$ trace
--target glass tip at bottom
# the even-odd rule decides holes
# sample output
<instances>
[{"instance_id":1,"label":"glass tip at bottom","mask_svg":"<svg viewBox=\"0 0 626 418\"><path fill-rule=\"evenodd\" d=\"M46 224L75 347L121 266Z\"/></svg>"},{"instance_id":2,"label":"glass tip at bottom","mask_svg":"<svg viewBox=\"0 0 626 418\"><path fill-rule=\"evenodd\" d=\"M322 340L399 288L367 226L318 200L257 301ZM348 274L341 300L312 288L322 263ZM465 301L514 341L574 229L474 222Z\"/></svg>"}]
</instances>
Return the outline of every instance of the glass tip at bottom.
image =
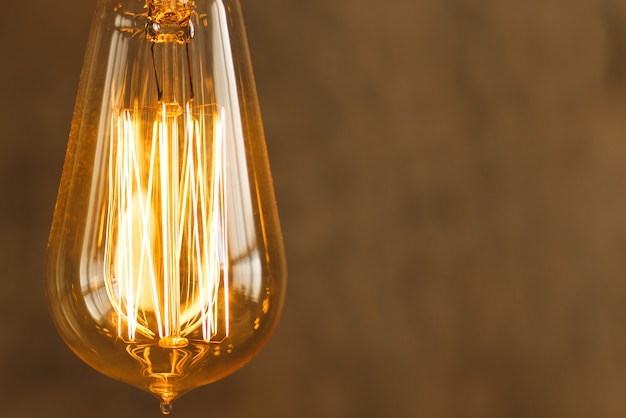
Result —
<instances>
[{"instance_id":1,"label":"glass tip at bottom","mask_svg":"<svg viewBox=\"0 0 626 418\"><path fill-rule=\"evenodd\" d=\"M172 412L173 408L173 405L169 403L161 403L160 406L161 413L164 415L168 415Z\"/></svg>"}]
</instances>

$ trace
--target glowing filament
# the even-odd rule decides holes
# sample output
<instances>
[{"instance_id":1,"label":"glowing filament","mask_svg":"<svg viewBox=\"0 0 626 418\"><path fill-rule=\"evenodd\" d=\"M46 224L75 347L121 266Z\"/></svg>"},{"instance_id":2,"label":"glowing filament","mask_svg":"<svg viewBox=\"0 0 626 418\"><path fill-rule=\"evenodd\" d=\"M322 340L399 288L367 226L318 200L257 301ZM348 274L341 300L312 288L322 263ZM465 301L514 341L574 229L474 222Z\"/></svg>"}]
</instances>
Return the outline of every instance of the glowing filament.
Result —
<instances>
[{"instance_id":1,"label":"glowing filament","mask_svg":"<svg viewBox=\"0 0 626 418\"><path fill-rule=\"evenodd\" d=\"M124 110L113 122L110 148L106 238L104 245L105 275L108 295L116 313L118 337L131 341L157 338L165 345L186 344L187 338L206 340L228 336L229 310L228 287L228 239L226 233L225 166L224 135L220 109L211 105L194 109L188 104L184 107L163 103L159 110Z\"/></svg>"}]
</instances>

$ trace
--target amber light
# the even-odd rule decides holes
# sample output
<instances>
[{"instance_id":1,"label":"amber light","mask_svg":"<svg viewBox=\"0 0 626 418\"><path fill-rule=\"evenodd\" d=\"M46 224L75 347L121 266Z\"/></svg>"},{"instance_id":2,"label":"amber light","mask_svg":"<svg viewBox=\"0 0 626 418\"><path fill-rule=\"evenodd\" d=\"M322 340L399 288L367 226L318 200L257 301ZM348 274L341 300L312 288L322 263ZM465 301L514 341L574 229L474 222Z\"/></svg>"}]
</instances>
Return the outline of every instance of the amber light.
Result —
<instances>
[{"instance_id":1,"label":"amber light","mask_svg":"<svg viewBox=\"0 0 626 418\"><path fill-rule=\"evenodd\" d=\"M150 392L160 399L162 413L170 413L173 401L186 392L226 376L248 362L270 338L282 310L286 281L286 270L283 246L255 87L238 0L99 1L91 29L48 247L47 292L53 318L63 339L78 356L101 373Z\"/></svg>"}]
</instances>

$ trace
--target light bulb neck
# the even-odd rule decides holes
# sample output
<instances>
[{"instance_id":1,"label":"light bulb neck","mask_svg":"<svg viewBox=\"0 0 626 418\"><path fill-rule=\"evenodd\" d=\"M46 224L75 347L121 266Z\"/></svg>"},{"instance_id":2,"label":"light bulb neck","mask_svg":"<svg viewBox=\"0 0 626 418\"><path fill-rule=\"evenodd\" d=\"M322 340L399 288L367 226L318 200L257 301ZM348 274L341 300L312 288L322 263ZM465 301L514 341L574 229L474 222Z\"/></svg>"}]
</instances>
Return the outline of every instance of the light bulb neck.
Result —
<instances>
[{"instance_id":1,"label":"light bulb neck","mask_svg":"<svg viewBox=\"0 0 626 418\"><path fill-rule=\"evenodd\" d=\"M173 43L184 44L188 43L193 39L195 32L194 26L191 18L195 5L195 0L147 0L146 5L148 11L148 15L146 25L146 35L149 41L155 43Z\"/></svg>"},{"instance_id":2,"label":"light bulb neck","mask_svg":"<svg viewBox=\"0 0 626 418\"><path fill-rule=\"evenodd\" d=\"M195 34L193 19L195 0L146 0L147 15L146 24L146 36L151 45L151 51L158 95L158 102L168 107L175 107L180 108L179 104L185 103L194 98L194 91L191 73L191 65L189 51L189 45Z\"/></svg>"}]
</instances>

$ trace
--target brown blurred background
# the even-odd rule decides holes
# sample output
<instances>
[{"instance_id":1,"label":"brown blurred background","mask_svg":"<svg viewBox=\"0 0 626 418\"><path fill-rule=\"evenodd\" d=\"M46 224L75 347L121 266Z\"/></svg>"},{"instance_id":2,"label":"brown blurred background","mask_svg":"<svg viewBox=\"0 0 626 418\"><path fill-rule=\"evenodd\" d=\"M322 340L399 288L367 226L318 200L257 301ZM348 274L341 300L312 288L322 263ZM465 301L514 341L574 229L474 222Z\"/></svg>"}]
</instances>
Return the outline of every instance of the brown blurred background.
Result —
<instances>
[{"instance_id":1,"label":"brown blurred background","mask_svg":"<svg viewBox=\"0 0 626 418\"><path fill-rule=\"evenodd\" d=\"M178 401L173 417L260 418L488 418L623 417L626 413L626 195L626 2L614 0L538 1L466 0L320 0L314 1L242 0L287 248L290 274L287 307L275 337L253 362L225 380L190 393ZM97 374L72 355L59 338L49 318L43 290L45 246L61 169L87 33L95 1L3 1L0 47L0 412L2 418L49 417L158 418L157 402L148 395Z\"/></svg>"}]
</instances>

